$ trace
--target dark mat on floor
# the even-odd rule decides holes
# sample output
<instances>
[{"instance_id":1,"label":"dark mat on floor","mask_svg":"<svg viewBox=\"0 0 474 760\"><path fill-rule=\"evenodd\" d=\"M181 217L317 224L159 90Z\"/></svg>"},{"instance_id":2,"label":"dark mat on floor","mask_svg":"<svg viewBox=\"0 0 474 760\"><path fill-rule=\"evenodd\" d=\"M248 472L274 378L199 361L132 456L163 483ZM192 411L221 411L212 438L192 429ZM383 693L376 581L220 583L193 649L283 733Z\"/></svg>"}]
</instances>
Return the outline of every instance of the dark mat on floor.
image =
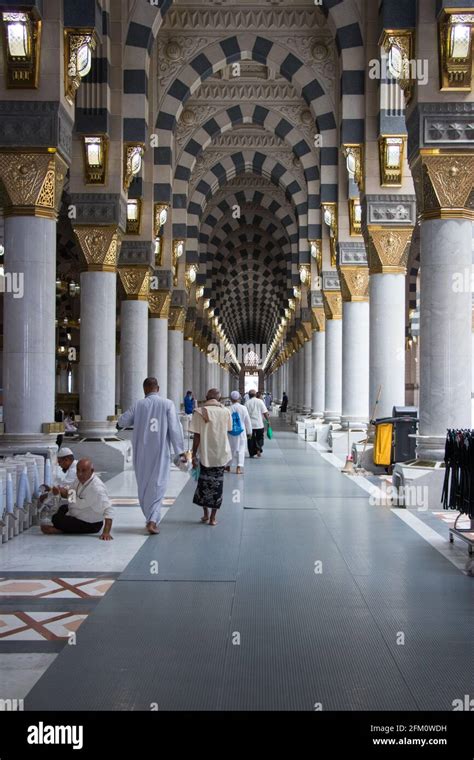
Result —
<instances>
[{"instance_id":1,"label":"dark mat on floor","mask_svg":"<svg viewBox=\"0 0 474 760\"><path fill-rule=\"evenodd\" d=\"M218 526L214 527L201 523L202 509L191 503L196 485L193 480L188 483L160 525L161 532L159 536L149 538L127 567L121 577L122 580L160 581L232 581L236 577L240 545L243 510L242 505L243 495L241 490L240 503L233 503L233 486L237 487L237 478L232 483L226 475L224 498L223 504L217 515Z\"/></svg>"},{"instance_id":2,"label":"dark mat on floor","mask_svg":"<svg viewBox=\"0 0 474 760\"><path fill-rule=\"evenodd\" d=\"M79 629L76 646L66 646L24 701L26 710L71 711L150 711L155 704L159 711L178 710L216 710L219 691L222 682L225 654L230 645L229 628L234 583L159 583L118 581L94 612Z\"/></svg>"}]
</instances>

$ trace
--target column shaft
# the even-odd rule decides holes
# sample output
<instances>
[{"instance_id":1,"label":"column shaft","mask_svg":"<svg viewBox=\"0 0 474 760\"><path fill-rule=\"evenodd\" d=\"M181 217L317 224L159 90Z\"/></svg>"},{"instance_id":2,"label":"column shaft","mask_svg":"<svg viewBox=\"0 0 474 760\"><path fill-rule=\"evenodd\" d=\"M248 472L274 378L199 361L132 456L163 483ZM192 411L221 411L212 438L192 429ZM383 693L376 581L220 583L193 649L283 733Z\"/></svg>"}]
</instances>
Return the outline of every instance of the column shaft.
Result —
<instances>
[{"instance_id":1,"label":"column shaft","mask_svg":"<svg viewBox=\"0 0 474 760\"><path fill-rule=\"evenodd\" d=\"M405 275L400 273L379 273L370 275L370 415L372 413L379 388L381 389L380 401L376 413L377 417L387 417L392 415L393 405L404 405L405 401Z\"/></svg>"},{"instance_id":2,"label":"column shaft","mask_svg":"<svg viewBox=\"0 0 474 760\"><path fill-rule=\"evenodd\" d=\"M312 336L312 413L319 417L324 417L325 401L325 331L315 331Z\"/></svg>"},{"instance_id":3,"label":"column shaft","mask_svg":"<svg viewBox=\"0 0 474 760\"><path fill-rule=\"evenodd\" d=\"M421 221L421 234L420 355L420 416L418 454L421 458L440 460L444 459L444 445L447 428L465 428L471 425L471 325L472 303L471 282L472 260L472 222L468 219L438 219Z\"/></svg>"},{"instance_id":4,"label":"column shaft","mask_svg":"<svg viewBox=\"0 0 474 760\"><path fill-rule=\"evenodd\" d=\"M143 300L123 300L121 307L121 401L122 407L125 411L143 396L143 381L148 375L148 302Z\"/></svg>"},{"instance_id":5,"label":"column shaft","mask_svg":"<svg viewBox=\"0 0 474 760\"><path fill-rule=\"evenodd\" d=\"M342 319L326 319L325 364L325 420L328 422L338 422L341 416L342 402Z\"/></svg>"},{"instance_id":6,"label":"column shaft","mask_svg":"<svg viewBox=\"0 0 474 760\"><path fill-rule=\"evenodd\" d=\"M149 318L148 327L148 372L149 376L157 378L160 389L160 394L163 398L167 398L168 392L168 319L153 316Z\"/></svg>"},{"instance_id":7,"label":"column shaft","mask_svg":"<svg viewBox=\"0 0 474 760\"><path fill-rule=\"evenodd\" d=\"M342 426L360 425L368 422L369 410L369 302L343 302L342 359Z\"/></svg>"},{"instance_id":8,"label":"column shaft","mask_svg":"<svg viewBox=\"0 0 474 760\"><path fill-rule=\"evenodd\" d=\"M5 221L5 251L4 336L4 413L5 431L7 435L41 437L43 423L54 421L55 399L55 359L56 349L55 326L56 292L56 221L47 218L18 216L6 216Z\"/></svg>"},{"instance_id":9,"label":"column shaft","mask_svg":"<svg viewBox=\"0 0 474 760\"><path fill-rule=\"evenodd\" d=\"M178 412L180 411L184 396L183 382L184 376L184 344L183 333L179 330L168 330L168 396L173 402Z\"/></svg>"},{"instance_id":10,"label":"column shaft","mask_svg":"<svg viewBox=\"0 0 474 760\"><path fill-rule=\"evenodd\" d=\"M115 423L107 422L107 417L115 415L116 325L116 273L104 271L86 271L81 273L81 319L80 342L80 408L82 420L79 425L80 435L87 437L100 437L111 433L115 427Z\"/></svg>"}]
</instances>

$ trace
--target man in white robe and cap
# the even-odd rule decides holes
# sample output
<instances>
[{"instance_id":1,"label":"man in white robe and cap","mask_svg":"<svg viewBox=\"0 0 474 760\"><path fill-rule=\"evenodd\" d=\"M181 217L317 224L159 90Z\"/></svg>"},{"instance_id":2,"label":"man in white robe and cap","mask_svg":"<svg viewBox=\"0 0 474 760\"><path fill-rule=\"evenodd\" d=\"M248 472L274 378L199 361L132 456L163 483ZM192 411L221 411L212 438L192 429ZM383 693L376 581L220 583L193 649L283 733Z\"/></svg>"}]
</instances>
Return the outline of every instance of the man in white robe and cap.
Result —
<instances>
[{"instance_id":1,"label":"man in white robe and cap","mask_svg":"<svg viewBox=\"0 0 474 760\"><path fill-rule=\"evenodd\" d=\"M232 458L225 469L229 473L232 466L236 465L236 474L243 474L245 458L245 454L247 447L247 438L252 436L253 432L250 417L247 408L239 402L241 398L239 391L233 390L230 395L232 403L229 410L232 416L233 424L233 430L228 432L230 446L232 453ZM235 415L237 415L240 422L240 433L235 431L234 419L236 421Z\"/></svg>"},{"instance_id":2,"label":"man in white robe and cap","mask_svg":"<svg viewBox=\"0 0 474 760\"><path fill-rule=\"evenodd\" d=\"M138 401L120 417L117 424L119 428L133 427L133 459L138 488L139 502L146 519L146 528L150 534L158 534L162 501L166 494L169 479L171 459L170 445L183 462L186 462L183 432L174 403L160 396L157 378L147 378L143 385L145 398Z\"/></svg>"}]
</instances>

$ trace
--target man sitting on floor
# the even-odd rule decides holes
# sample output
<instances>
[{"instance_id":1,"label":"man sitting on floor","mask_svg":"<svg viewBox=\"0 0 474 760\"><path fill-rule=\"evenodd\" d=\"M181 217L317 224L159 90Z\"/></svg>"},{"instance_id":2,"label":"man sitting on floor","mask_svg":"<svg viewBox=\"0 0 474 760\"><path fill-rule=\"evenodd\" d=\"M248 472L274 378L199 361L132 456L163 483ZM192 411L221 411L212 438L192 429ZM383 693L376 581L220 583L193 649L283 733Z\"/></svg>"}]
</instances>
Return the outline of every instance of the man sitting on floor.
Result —
<instances>
[{"instance_id":1,"label":"man sitting on floor","mask_svg":"<svg viewBox=\"0 0 474 760\"><path fill-rule=\"evenodd\" d=\"M58 452L57 459L58 463L53 481L53 487L43 484L42 488L43 492L39 499L41 520L49 520L54 512L57 510L57 502L54 497L59 495L59 486L66 487L71 486L77 478L76 468L77 462L71 449L63 446Z\"/></svg>"},{"instance_id":2,"label":"man sitting on floor","mask_svg":"<svg viewBox=\"0 0 474 760\"><path fill-rule=\"evenodd\" d=\"M56 514L52 518L52 525L42 525L41 529L44 534L51 535L64 533L69 534L86 534L97 533L103 528L100 539L108 541L113 539L111 533L113 510L105 485L95 473L92 461L83 458L77 465L77 478L70 487L59 487L59 493L63 498L68 499L68 503L61 506Z\"/></svg>"}]
</instances>

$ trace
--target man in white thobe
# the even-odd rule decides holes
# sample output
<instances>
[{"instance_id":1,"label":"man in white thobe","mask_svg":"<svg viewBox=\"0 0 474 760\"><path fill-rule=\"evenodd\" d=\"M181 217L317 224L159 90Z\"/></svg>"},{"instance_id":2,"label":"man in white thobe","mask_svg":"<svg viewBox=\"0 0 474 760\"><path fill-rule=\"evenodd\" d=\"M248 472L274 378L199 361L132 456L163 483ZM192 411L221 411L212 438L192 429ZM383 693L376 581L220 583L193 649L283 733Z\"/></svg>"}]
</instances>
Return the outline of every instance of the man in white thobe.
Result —
<instances>
[{"instance_id":1,"label":"man in white thobe","mask_svg":"<svg viewBox=\"0 0 474 760\"><path fill-rule=\"evenodd\" d=\"M183 433L174 403L159 396L159 386L156 378L147 378L143 385L145 398L138 401L120 417L117 424L119 428L133 427L133 459L138 488L139 501L147 523L146 527L150 534L158 534L162 501L166 494L170 472L170 445L184 463L186 460Z\"/></svg>"},{"instance_id":2,"label":"man in white thobe","mask_svg":"<svg viewBox=\"0 0 474 760\"><path fill-rule=\"evenodd\" d=\"M232 432L229 432L229 441L232 453L232 458L226 468L227 471L230 471L231 466L236 466L236 474L243 474L245 456L245 452L247 447L247 437L252 437L252 426L249 414L247 408L240 403L240 393L237 391L232 391L230 395L232 405L228 408L232 416L235 412L239 416L242 432L238 435L232 435Z\"/></svg>"}]
</instances>

